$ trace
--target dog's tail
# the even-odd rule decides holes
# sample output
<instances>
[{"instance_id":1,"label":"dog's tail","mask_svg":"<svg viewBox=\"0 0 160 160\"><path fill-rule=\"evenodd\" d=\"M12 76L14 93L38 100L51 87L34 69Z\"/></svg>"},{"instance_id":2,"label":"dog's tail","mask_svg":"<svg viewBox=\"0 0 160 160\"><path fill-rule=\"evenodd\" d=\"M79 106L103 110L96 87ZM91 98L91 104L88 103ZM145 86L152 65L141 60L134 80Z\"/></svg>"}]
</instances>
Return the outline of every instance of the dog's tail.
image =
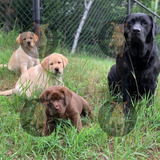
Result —
<instances>
[{"instance_id":1,"label":"dog's tail","mask_svg":"<svg viewBox=\"0 0 160 160\"><path fill-rule=\"evenodd\" d=\"M4 64L0 64L0 67L8 67L8 65Z\"/></svg>"},{"instance_id":2,"label":"dog's tail","mask_svg":"<svg viewBox=\"0 0 160 160\"><path fill-rule=\"evenodd\" d=\"M13 89L9 89L11 90L8 90L0 92L0 96L8 96L12 94L13 93Z\"/></svg>"}]
</instances>

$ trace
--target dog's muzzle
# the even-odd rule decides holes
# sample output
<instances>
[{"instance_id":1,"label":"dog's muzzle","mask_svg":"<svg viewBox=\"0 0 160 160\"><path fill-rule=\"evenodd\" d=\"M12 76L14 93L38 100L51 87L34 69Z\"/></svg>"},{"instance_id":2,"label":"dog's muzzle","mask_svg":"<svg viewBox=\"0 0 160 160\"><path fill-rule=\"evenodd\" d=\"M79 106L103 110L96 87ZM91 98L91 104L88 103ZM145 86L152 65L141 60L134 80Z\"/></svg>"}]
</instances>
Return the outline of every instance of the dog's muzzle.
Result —
<instances>
[{"instance_id":1,"label":"dog's muzzle","mask_svg":"<svg viewBox=\"0 0 160 160\"><path fill-rule=\"evenodd\" d=\"M59 68L56 67L54 70L55 70L55 74L57 75L61 75L62 74L59 69Z\"/></svg>"},{"instance_id":2,"label":"dog's muzzle","mask_svg":"<svg viewBox=\"0 0 160 160\"><path fill-rule=\"evenodd\" d=\"M30 40L29 42L28 40L27 45L30 46L31 44Z\"/></svg>"},{"instance_id":3,"label":"dog's muzzle","mask_svg":"<svg viewBox=\"0 0 160 160\"><path fill-rule=\"evenodd\" d=\"M133 27L133 34L138 35L141 33L141 29L140 24L135 24Z\"/></svg>"},{"instance_id":4,"label":"dog's muzzle","mask_svg":"<svg viewBox=\"0 0 160 160\"><path fill-rule=\"evenodd\" d=\"M59 68L55 68L55 72L58 73L59 73Z\"/></svg>"},{"instance_id":5,"label":"dog's muzzle","mask_svg":"<svg viewBox=\"0 0 160 160\"><path fill-rule=\"evenodd\" d=\"M145 38L143 34L142 29L140 24L136 24L132 27L131 32L130 38L132 42L143 43L145 42Z\"/></svg>"}]
</instances>

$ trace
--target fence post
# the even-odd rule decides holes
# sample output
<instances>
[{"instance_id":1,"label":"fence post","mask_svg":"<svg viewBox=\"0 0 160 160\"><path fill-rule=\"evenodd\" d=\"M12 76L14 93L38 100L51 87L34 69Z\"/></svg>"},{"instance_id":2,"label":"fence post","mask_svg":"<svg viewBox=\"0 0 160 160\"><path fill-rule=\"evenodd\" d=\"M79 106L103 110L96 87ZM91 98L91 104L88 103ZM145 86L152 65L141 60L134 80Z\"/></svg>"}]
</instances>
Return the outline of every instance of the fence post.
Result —
<instances>
[{"instance_id":1,"label":"fence post","mask_svg":"<svg viewBox=\"0 0 160 160\"><path fill-rule=\"evenodd\" d=\"M130 8L131 4L130 6L130 0L128 0L127 7L127 14L130 14Z\"/></svg>"},{"instance_id":2,"label":"fence post","mask_svg":"<svg viewBox=\"0 0 160 160\"><path fill-rule=\"evenodd\" d=\"M35 7L36 3L35 2L37 1L33 0L32 1L32 14L33 24L35 21Z\"/></svg>"},{"instance_id":3,"label":"fence post","mask_svg":"<svg viewBox=\"0 0 160 160\"><path fill-rule=\"evenodd\" d=\"M33 14L33 24L35 28L35 32L38 37L40 38L40 11L41 9L40 4L40 0L32 0Z\"/></svg>"}]
</instances>

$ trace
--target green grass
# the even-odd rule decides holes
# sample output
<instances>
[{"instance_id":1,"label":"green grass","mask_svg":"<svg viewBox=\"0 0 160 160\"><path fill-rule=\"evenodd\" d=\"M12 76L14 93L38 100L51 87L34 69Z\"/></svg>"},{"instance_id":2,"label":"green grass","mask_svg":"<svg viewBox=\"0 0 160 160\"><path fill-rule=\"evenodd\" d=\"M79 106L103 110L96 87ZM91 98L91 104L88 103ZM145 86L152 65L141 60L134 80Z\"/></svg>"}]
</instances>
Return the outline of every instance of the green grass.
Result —
<instances>
[{"instance_id":1,"label":"green grass","mask_svg":"<svg viewBox=\"0 0 160 160\"><path fill-rule=\"evenodd\" d=\"M135 104L135 110L137 113L137 121L133 130L127 135L120 137L113 137L104 132L100 126L98 119L98 112L105 102L109 102L114 98L109 95L108 86L107 75L110 68L114 63L114 60L107 58L100 58L100 57L87 54L77 54L73 55L64 51L60 51L69 59L69 63L64 72L63 79L65 86L82 96L88 101L94 112L97 118L93 121L88 118L82 118L84 128L78 133L76 129L70 124L70 121L61 122L57 127L56 131L47 137L41 137L33 136L24 131L20 122L20 117L25 101L25 97L19 97L15 95L8 97L0 96L0 159L33 159L37 160L41 159L72 160L78 159L79 160L87 159L100 160L111 159L121 160L119 159L128 160L140 160L160 159L160 103L159 98L160 94L160 84L158 84L157 91L155 98L155 103L153 109L153 116L150 108L146 108L146 101L144 98L142 101ZM0 35L0 44L6 44L4 45L0 45L0 63L7 63L14 49L15 40L18 35L16 31L13 31L7 35L3 34L3 39ZM12 88L16 82L19 75L9 71L5 68L0 68L0 90L3 90ZM106 126L110 125L106 121ZM9 36L12 39L8 40ZM106 108L110 106L105 105Z\"/></svg>"}]
</instances>

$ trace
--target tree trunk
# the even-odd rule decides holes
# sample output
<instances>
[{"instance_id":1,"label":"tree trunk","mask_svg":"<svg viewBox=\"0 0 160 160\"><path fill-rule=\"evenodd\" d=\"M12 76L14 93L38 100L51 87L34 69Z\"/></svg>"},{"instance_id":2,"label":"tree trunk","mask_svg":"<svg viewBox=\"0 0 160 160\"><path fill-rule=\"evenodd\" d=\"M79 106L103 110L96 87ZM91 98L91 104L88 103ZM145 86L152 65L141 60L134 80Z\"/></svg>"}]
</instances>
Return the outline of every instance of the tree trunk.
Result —
<instances>
[{"instance_id":1,"label":"tree trunk","mask_svg":"<svg viewBox=\"0 0 160 160\"><path fill-rule=\"evenodd\" d=\"M157 15L158 5L159 0L156 0L155 3L155 12Z\"/></svg>"},{"instance_id":2,"label":"tree trunk","mask_svg":"<svg viewBox=\"0 0 160 160\"><path fill-rule=\"evenodd\" d=\"M155 12L157 15L158 6L159 0L156 0L155 3ZM155 20L156 22L156 18L155 16Z\"/></svg>"},{"instance_id":3,"label":"tree trunk","mask_svg":"<svg viewBox=\"0 0 160 160\"><path fill-rule=\"evenodd\" d=\"M86 0L84 1L85 3L85 11L82 18L76 33L74 41L72 48L71 54L72 52L72 54L75 53L77 46L79 38L81 32L85 22L87 18L88 13L94 1L95 0L91 0L87 3L89 4L87 4Z\"/></svg>"}]
</instances>

